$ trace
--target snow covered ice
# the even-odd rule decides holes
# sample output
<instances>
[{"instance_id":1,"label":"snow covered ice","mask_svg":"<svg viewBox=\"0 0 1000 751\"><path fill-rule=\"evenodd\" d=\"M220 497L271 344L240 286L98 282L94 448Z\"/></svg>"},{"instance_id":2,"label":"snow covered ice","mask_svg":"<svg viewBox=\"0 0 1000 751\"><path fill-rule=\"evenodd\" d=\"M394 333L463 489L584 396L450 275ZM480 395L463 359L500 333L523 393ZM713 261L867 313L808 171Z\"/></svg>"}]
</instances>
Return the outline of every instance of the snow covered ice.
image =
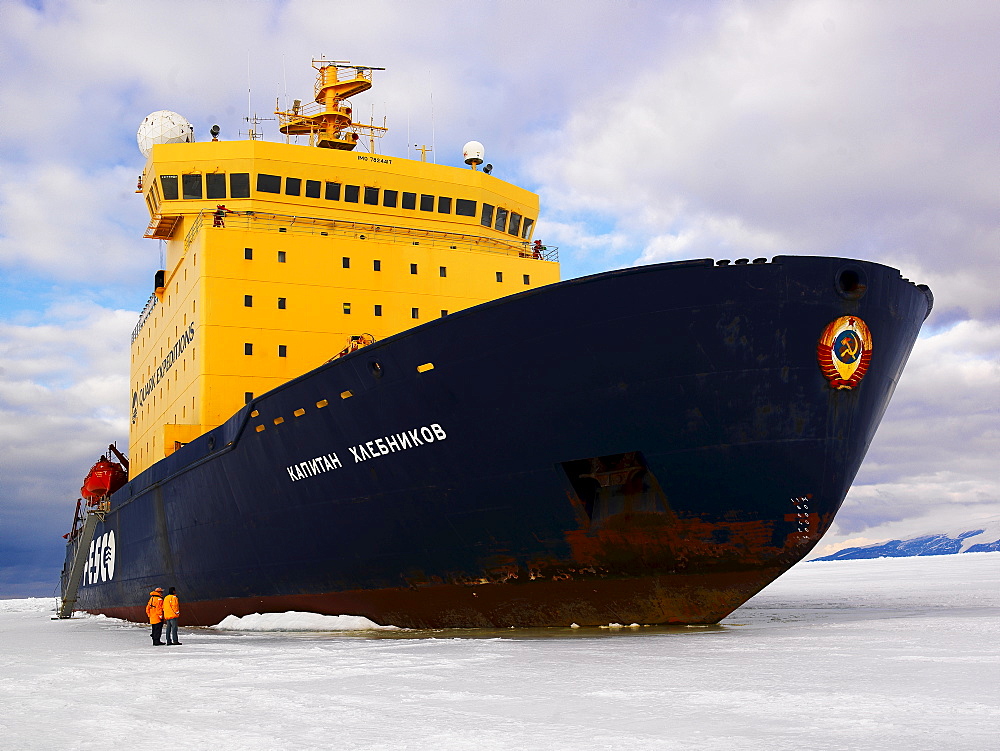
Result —
<instances>
[{"instance_id":1,"label":"snow covered ice","mask_svg":"<svg viewBox=\"0 0 1000 751\"><path fill-rule=\"evenodd\" d=\"M366 619L295 614L229 618L216 629L180 628L181 647L151 647L147 627L89 615L53 622L51 600L0 600L0 749L93 749L150 747L232 749L623 749L994 749L1000 725L1000 552L947 556L801 563L717 627L431 631L380 629Z\"/></svg>"}]
</instances>

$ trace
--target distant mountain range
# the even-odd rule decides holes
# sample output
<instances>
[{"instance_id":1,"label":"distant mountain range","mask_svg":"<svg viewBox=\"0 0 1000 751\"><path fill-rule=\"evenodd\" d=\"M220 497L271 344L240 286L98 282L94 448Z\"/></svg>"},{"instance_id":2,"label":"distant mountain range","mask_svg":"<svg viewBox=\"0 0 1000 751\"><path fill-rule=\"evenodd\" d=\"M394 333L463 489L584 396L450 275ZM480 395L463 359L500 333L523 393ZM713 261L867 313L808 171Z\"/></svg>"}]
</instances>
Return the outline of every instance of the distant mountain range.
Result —
<instances>
[{"instance_id":1,"label":"distant mountain range","mask_svg":"<svg viewBox=\"0 0 1000 751\"><path fill-rule=\"evenodd\" d=\"M991 552L1000 551L1000 530L994 522L961 532L946 532L924 535L903 540L892 540L861 547L845 548L830 555L813 559L817 561L824 561L854 559L869 559L885 557L898 557L947 555L971 552Z\"/></svg>"}]
</instances>

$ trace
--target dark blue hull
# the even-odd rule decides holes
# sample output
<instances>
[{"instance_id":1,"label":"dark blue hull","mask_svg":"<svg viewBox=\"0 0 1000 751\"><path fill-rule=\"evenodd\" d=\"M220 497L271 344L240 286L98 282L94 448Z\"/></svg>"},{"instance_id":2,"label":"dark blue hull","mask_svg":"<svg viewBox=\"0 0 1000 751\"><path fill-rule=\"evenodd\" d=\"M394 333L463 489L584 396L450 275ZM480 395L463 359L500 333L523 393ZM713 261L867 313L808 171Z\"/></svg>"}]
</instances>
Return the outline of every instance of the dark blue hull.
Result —
<instances>
[{"instance_id":1,"label":"dark blue hull","mask_svg":"<svg viewBox=\"0 0 1000 751\"><path fill-rule=\"evenodd\" d=\"M208 625L229 614L292 610L363 615L379 622L414 627L717 622L803 557L828 529L864 457L930 304L930 294L883 265L834 258L780 257L770 263L718 266L707 260L650 266L578 279L488 303L402 333L317 369L257 399L226 423L149 468L113 496L76 608L140 621L151 586L176 586L182 595L185 623ZM862 380L852 389L833 389L817 361L817 343L827 324L841 316L859 316L871 332L871 358Z\"/></svg>"}]
</instances>

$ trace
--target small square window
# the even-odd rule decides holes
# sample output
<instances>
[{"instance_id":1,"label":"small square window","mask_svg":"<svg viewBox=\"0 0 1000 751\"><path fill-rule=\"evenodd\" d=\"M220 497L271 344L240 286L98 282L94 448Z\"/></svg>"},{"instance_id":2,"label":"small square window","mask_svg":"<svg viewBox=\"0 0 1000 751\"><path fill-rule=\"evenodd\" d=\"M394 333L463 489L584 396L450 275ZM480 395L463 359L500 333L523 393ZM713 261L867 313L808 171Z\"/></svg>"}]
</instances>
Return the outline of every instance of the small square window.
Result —
<instances>
[{"instance_id":1,"label":"small square window","mask_svg":"<svg viewBox=\"0 0 1000 751\"><path fill-rule=\"evenodd\" d=\"M350 268L350 258L348 257L343 257L342 260L342 264L343 268Z\"/></svg>"},{"instance_id":2,"label":"small square window","mask_svg":"<svg viewBox=\"0 0 1000 751\"><path fill-rule=\"evenodd\" d=\"M378 304L377 304L375 305L374 306L374 314L377 318L378 317L382 316L382 305Z\"/></svg>"},{"instance_id":3,"label":"small square window","mask_svg":"<svg viewBox=\"0 0 1000 751\"><path fill-rule=\"evenodd\" d=\"M252 307L252 295L245 295L244 298L244 306L247 307Z\"/></svg>"},{"instance_id":4,"label":"small square window","mask_svg":"<svg viewBox=\"0 0 1000 751\"><path fill-rule=\"evenodd\" d=\"M315 180L306 180L305 196L311 198L320 198L321 186L320 182Z\"/></svg>"},{"instance_id":5,"label":"small square window","mask_svg":"<svg viewBox=\"0 0 1000 751\"><path fill-rule=\"evenodd\" d=\"M465 199L457 199L456 202L455 212L457 215L474 217L476 212L476 201Z\"/></svg>"},{"instance_id":6,"label":"small square window","mask_svg":"<svg viewBox=\"0 0 1000 751\"><path fill-rule=\"evenodd\" d=\"M494 206L484 203L482 204L481 223L484 226L489 227L493 224Z\"/></svg>"},{"instance_id":7,"label":"small square window","mask_svg":"<svg viewBox=\"0 0 1000 751\"><path fill-rule=\"evenodd\" d=\"M523 276L523 282L526 286L530 284L530 276L526 274L524 275Z\"/></svg>"},{"instance_id":8,"label":"small square window","mask_svg":"<svg viewBox=\"0 0 1000 751\"><path fill-rule=\"evenodd\" d=\"M398 196L398 191L394 190L386 189L383 192L383 206L395 208L397 206Z\"/></svg>"},{"instance_id":9,"label":"small square window","mask_svg":"<svg viewBox=\"0 0 1000 751\"><path fill-rule=\"evenodd\" d=\"M421 194L420 199L420 211L433 212L434 210L434 195Z\"/></svg>"},{"instance_id":10,"label":"small square window","mask_svg":"<svg viewBox=\"0 0 1000 751\"><path fill-rule=\"evenodd\" d=\"M358 203L359 200L360 186L354 185L346 185L344 188L344 201L349 202Z\"/></svg>"},{"instance_id":11,"label":"small square window","mask_svg":"<svg viewBox=\"0 0 1000 751\"><path fill-rule=\"evenodd\" d=\"M404 192L402 196L402 208L411 210L416 208L416 194L412 192Z\"/></svg>"},{"instance_id":12,"label":"small square window","mask_svg":"<svg viewBox=\"0 0 1000 751\"><path fill-rule=\"evenodd\" d=\"M252 355L253 353L253 344L251 343L245 343L244 347L244 351L245 355Z\"/></svg>"},{"instance_id":13,"label":"small square window","mask_svg":"<svg viewBox=\"0 0 1000 751\"><path fill-rule=\"evenodd\" d=\"M419 309L417 308L412 308L411 311L411 318L416 319L420 318L419 317Z\"/></svg>"},{"instance_id":14,"label":"small square window","mask_svg":"<svg viewBox=\"0 0 1000 751\"><path fill-rule=\"evenodd\" d=\"M343 303L343 313L346 314L350 314L351 312L351 303L347 302Z\"/></svg>"},{"instance_id":15,"label":"small square window","mask_svg":"<svg viewBox=\"0 0 1000 751\"><path fill-rule=\"evenodd\" d=\"M325 200L340 200L341 194L341 184L334 182L325 182Z\"/></svg>"},{"instance_id":16,"label":"small square window","mask_svg":"<svg viewBox=\"0 0 1000 751\"><path fill-rule=\"evenodd\" d=\"M378 205L379 193L379 188L366 186L364 190L364 203L368 205Z\"/></svg>"},{"instance_id":17,"label":"small square window","mask_svg":"<svg viewBox=\"0 0 1000 751\"><path fill-rule=\"evenodd\" d=\"M285 194L290 195L297 196L301 195L301 186L302 180L299 178L287 177L285 184Z\"/></svg>"},{"instance_id":18,"label":"small square window","mask_svg":"<svg viewBox=\"0 0 1000 751\"><path fill-rule=\"evenodd\" d=\"M253 255L253 251L252 248L245 248L244 251L244 256L246 260L252 260Z\"/></svg>"},{"instance_id":19,"label":"small square window","mask_svg":"<svg viewBox=\"0 0 1000 751\"><path fill-rule=\"evenodd\" d=\"M380 260L376 259L373 262L373 270L376 271L380 271L381 269L381 264Z\"/></svg>"},{"instance_id":20,"label":"small square window","mask_svg":"<svg viewBox=\"0 0 1000 751\"><path fill-rule=\"evenodd\" d=\"M277 253L277 262L282 263L286 263L286 251L280 250Z\"/></svg>"},{"instance_id":21,"label":"small square window","mask_svg":"<svg viewBox=\"0 0 1000 751\"><path fill-rule=\"evenodd\" d=\"M451 212L452 199L449 197L438 197L437 211L440 213L450 214Z\"/></svg>"},{"instance_id":22,"label":"small square window","mask_svg":"<svg viewBox=\"0 0 1000 751\"><path fill-rule=\"evenodd\" d=\"M497 282L501 282L503 281L503 277L502 272L497 271L499 272L496 272L496 280Z\"/></svg>"},{"instance_id":23,"label":"small square window","mask_svg":"<svg viewBox=\"0 0 1000 751\"><path fill-rule=\"evenodd\" d=\"M447 268L443 266L439 268L439 273L440 277L447 277Z\"/></svg>"},{"instance_id":24,"label":"small square window","mask_svg":"<svg viewBox=\"0 0 1000 751\"><path fill-rule=\"evenodd\" d=\"M287 357L287 346L283 344L278 345L278 357Z\"/></svg>"},{"instance_id":25,"label":"small square window","mask_svg":"<svg viewBox=\"0 0 1000 751\"><path fill-rule=\"evenodd\" d=\"M412 274L416 274L418 273L417 268L417 264L415 263L411 263L410 266L410 273Z\"/></svg>"},{"instance_id":26,"label":"small square window","mask_svg":"<svg viewBox=\"0 0 1000 751\"><path fill-rule=\"evenodd\" d=\"M446 317L448 314L448 310L441 310L441 317Z\"/></svg>"},{"instance_id":27,"label":"small square window","mask_svg":"<svg viewBox=\"0 0 1000 751\"><path fill-rule=\"evenodd\" d=\"M249 404L253 399L253 392L245 392L244 396L245 400L245 404Z\"/></svg>"},{"instance_id":28,"label":"small square window","mask_svg":"<svg viewBox=\"0 0 1000 751\"><path fill-rule=\"evenodd\" d=\"M277 308L280 309L286 309L286 298L282 297L278 297L280 298L277 298Z\"/></svg>"}]
</instances>

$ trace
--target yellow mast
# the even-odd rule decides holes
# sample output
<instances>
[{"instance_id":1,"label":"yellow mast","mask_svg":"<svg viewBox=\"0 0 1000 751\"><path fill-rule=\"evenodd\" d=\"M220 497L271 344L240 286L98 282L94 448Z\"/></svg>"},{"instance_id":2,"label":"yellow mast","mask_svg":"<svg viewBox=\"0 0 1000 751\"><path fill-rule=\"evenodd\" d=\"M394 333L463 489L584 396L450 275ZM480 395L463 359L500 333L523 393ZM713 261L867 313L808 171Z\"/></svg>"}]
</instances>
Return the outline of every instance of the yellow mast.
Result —
<instances>
[{"instance_id":1,"label":"yellow mast","mask_svg":"<svg viewBox=\"0 0 1000 751\"><path fill-rule=\"evenodd\" d=\"M302 104L300 100L294 100L291 110L274 110L279 120L279 131L286 135L304 135L309 137L309 143L318 147L353 151L359 139L359 131L363 130L368 132L373 147L375 137L381 137L388 128L353 122L353 111L347 102L350 98L372 88L372 71L385 69L368 66L352 65L345 61L312 60L313 67L318 73L315 88L315 103Z\"/></svg>"}]
</instances>

